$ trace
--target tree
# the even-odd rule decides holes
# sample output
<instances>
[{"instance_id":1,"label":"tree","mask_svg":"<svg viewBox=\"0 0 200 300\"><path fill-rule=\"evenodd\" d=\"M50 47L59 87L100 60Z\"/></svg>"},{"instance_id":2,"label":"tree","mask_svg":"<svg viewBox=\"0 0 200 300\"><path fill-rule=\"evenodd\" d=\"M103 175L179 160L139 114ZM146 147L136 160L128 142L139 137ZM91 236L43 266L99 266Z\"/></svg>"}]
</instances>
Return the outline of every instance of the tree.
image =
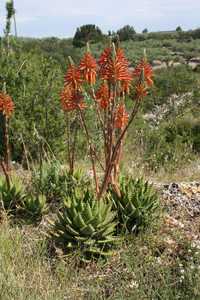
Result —
<instances>
[{"instance_id":1,"label":"tree","mask_svg":"<svg viewBox=\"0 0 200 300\"><path fill-rule=\"evenodd\" d=\"M146 28L141 32L144 34L148 33L148 29Z\"/></svg>"},{"instance_id":2,"label":"tree","mask_svg":"<svg viewBox=\"0 0 200 300\"><path fill-rule=\"evenodd\" d=\"M182 32L183 31L181 27L182 26L178 26L176 29L176 32Z\"/></svg>"},{"instance_id":3,"label":"tree","mask_svg":"<svg viewBox=\"0 0 200 300\"><path fill-rule=\"evenodd\" d=\"M76 47L83 47L85 46L87 42L94 43L101 41L103 38L103 34L101 30L96 25L90 24L86 24L88 25L84 25L77 29L73 39L73 45Z\"/></svg>"},{"instance_id":4,"label":"tree","mask_svg":"<svg viewBox=\"0 0 200 300\"><path fill-rule=\"evenodd\" d=\"M129 25L127 25L123 27L117 31L117 33L119 37L120 40L123 41L129 40L133 39L136 33L135 29L131 26Z\"/></svg>"}]
</instances>

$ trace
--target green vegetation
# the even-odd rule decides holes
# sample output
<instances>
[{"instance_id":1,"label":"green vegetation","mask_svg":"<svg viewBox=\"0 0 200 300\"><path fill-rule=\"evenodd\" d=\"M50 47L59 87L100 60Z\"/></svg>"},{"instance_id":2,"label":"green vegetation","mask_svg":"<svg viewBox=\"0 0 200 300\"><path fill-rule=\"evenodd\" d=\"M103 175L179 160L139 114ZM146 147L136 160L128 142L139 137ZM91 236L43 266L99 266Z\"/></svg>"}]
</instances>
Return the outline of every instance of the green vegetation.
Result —
<instances>
[{"instance_id":1,"label":"green vegetation","mask_svg":"<svg viewBox=\"0 0 200 300\"><path fill-rule=\"evenodd\" d=\"M12 181L9 183L2 177L0 177L0 201L2 201L3 207L7 210L12 212L16 210L17 206L20 205L20 204L25 196L24 186L23 185L20 179L16 177L12 177Z\"/></svg>"},{"instance_id":2,"label":"green vegetation","mask_svg":"<svg viewBox=\"0 0 200 300\"><path fill-rule=\"evenodd\" d=\"M34 170L32 176L32 184L31 188L35 194L38 192L46 196L48 202L57 202L67 195L70 196L74 194L75 190L80 189L82 192L88 188L89 184L89 180L82 170L78 169L71 175L65 166L64 169L59 161L54 159L52 162L47 162L43 161L41 166L35 169Z\"/></svg>"},{"instance_id":3,"label":"green vegetation","mask_svg":"<svg viewBox=\"0 0 200 300\"><path fill-rule=\"evenodd\" d=\"M200 272L199 268L200 262L200 257L198 247L191 244L185 236L178 230L169 233L170 239L163 231L167 226L157 219L157 225L152 227L144 234L126 239L120 252L112 258L110 258L106 264L100 261L96 264L80 264L79 257L74 254L70 257L66 257L59 253L52 259L50 257L49 248L44 235L38 228L24 228L23 232L20 228L11 226L5 223L0 228L0 252L1 256L0 265L1 270L0 275L0 297L6 300L29 299L54 300L63 300L64 298L75 299L133 299L135 300L146 299L178 300L199 299L200 295ZM175 244L175 249L166 241L172 239Z\"/></svg>"},{"instance_id":4,"label":"green vegetation","mask_svg":"<svg viewBox=\"0 0 200 300\"><path fill-rule=\"evenodd\" d=\"M134 34L135 36L136 32L132 26L127 25L117 31L117 35L118 35L120 41L124 41L134 39Z\"/></svg>"},{"instance_id":5,"label":"green vegetation","mask_svg":"<svg viewBox=\"0 0 200 300\"><path fill-rule=\"evenodd\" d=\"M15 16L13 1L8 1L5 37L1 39L0 64L1 68L0 83L0 179L0 299L11 300L24 299L136 299L177 300L200 299L200 246L196 231L199 235L199 223L191 222L191 216L179 215L180 222L170 222L166 207L159 199L161 195L144 179L139 177L140 173L155 175L161 170L170 174L192 162L196 163L200 152L199 93L200 77L198 65L190 65L196 60L200 49L200 30L185 32L179 27L173 32L148 33L146 29L138 35L132 27L126 25L117 32L129 61L125 59L123 52L114 45L99 63L98 82L96 77L97 65L88 48L87 54L82 47L90 40L92 53L96 59L111 39L120 42L114 32L105 37L96 25L84 25L78 29L73 39L60 40L56 38L42 39L24 39L10 36L11 19ZM140 64L144 47L154 68L154 85L152 88L152 70L145 57ZM67 56L72 56L75 62L69 57L69 68L66 76ZM124 177L120 177L120 168L124 168ZM83 57L78 69L74 65ZM92 163L92 172L88 164L88 156ZM129 76L135 67L134 79ZM81 123L76 122L78 112ZM67 166L70 160L73 166ZM61 93L64 79L64 89Z\"/></svg>"},{"instance_id":6,"label":"green vegetation","mask_svg":"<svg viewBox=\"0 0 200 300\"><path fill-rule=\"evenodd\" d=\"M66 143L65 120L62 112L60 108L60 101L59 96L66 68L67 55L72 55L76 62L80 57L83 50L74 49L71 40L60 40L55 38L42 40L26 39L19 39L17 40L13 38L11 43L13 51L7 59L1 51L0 59L1 71L2 69L0 84L2 89L5 82L8 93L13 97L15 104L15 115L10 122L10 138L12 154L12 160L22 163L24 167L27 167L27 157L30 164L32 160L39 162L39 155L44 156L47 151L53 152L56 157L63 159L65 155ZM153 90L146 100L143 105L145 114L152 114L156 108L170 102L171 96L175 94L178 96L173 105L182 98L182 94L191 93L191 96L188 95L184 105L178 110L169 104L170 110L168 114L168 119L160 119L159 128L149 128L149 124L144 124L142 118L138 122L143 124L141 130L139 127L140 135L139 140L142 140L145 145L146 152L143 156L145 162L155 165L154 169L158 170L163 165L164 161L160 164L159 159L153 162L151 157L155 154L154 150L158 145L152 146L148 143L152 136L159 136L163 135L163 128L169 127L176 122L175 118L187 118L189 114L191 119L196 119L195 115L198 115L199 105L199 73L194 71L186 65L174 67L170 67L155 71L154 80L155 84ZM156 59L163 61L188 59L190 57L197 56L200 48L200 43L198 39L189 42L180 41L177 39L166 40L148 39L144 41L126 41L122 43L131 65L133 61L139 61L142 55L143 49L146 48L149 60L152 61ZM167 139L163 148L173 152L174 144L178 144L179 148L187 148L189 141L184 139L180 140L176 134L172 144L172 140ZM78 158L84 160L83 152L87 155L84 137L78 133ZM98 43L91 45L91 50L96 57L102 49L102 45ZM129 136L130 140L137 139L137 133L134 129ZM195 158L197 146L192 147L192 157ZM92 127L93 122L91 114L88 111L88 118L90 118ZM168 164L172 158L173 165L175 160L169 155L167 161ZM198 137L195 137L195 145L198 145Z\"/></svg>"},{"instance_id":7,"label":"green vegetation","mask_svg":"<svg viewBox=\"0 0 200 300\"><path fill-rule=\"evenodd\" d=\"M46 197L43 195L33 196L35 195L30 195L26 197L25 198L22 204L22 209L29 219L37 219L42 217L48 211L46 201Z\"/></svg>"},{"instance_id":8,"label":"green vegetation","mask_svg":"<svg viewBox=\"0 0 200 300\"><path fill-rule=\"evenodd\" d=\"M144 181L142 178L136 180L131 178L122 177L120 181L120 197L112 191L111 195L115 206L118 212L120 222L120 226L122 230L127 231L131 233L135 231L137 232L140 227L145 227L152 221L151 218L155 210L158 208L159 204L158 200L158 196L149 183Z\"/></svg>"},{"instance_id":9,"label":"green vegetation","mask_svg":"<svg viewBox=\"0 0 200 300\"><path fill-rule=\"evenodd\" d=\"M86 46L87 41L88 42L92 43L96 43L103 40L103 35L101 31L97 26L90 24L86 25L84 25L77 29L73 39L73 46L77 47L81 47Z\"/></svg>"},{"instance_id":10,"label":"green vegetation","mask_svg":"<svg viewBox=\"0 0 200 300\"><path fill-rule=\"evenodd\" d=\"M64 206L61 213L58 215L58 219L53 226L52 233L55 239L60 245L64 251L68 250L73 251L71 250L79 249L85 257L85 259L101 255L102 256L112 255L111 249L112 244L116 243L117 239L114 235L117 223L115 222L116 212L112 212L112 204L103 200L97 201L94 195L88 191L84 194L79 194L75 193L72 197L68 197L64 202Z\"/></svg>"}]
</instances>

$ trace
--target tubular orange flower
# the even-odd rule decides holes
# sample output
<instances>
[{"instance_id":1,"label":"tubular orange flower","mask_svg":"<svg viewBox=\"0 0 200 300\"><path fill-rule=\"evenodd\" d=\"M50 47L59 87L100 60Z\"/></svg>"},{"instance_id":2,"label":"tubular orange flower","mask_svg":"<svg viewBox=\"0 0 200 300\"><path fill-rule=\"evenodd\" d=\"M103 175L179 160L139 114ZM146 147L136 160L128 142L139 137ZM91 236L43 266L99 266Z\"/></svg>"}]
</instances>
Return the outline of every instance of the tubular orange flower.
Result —
<instances>
[{"instance_id":1,"label":"tubular orange flower","mask_svg":"<svg viewBox=\"0 0 200 300\"><path fill-rule=\"evenodd\" d=\"M65 83L65 85L71 86L75 89L78 89L80 86L82 82L80 70L74 65L71 64L68 69L64 79Z\"/></svg>"},{"instance_id":2,"label":"tubular orange flower","mask_svg":"<svg viewBox=\"0 0 200 300\"><path fill-rule=\"evenodd\" d=\"M105 109L107 108L109 103L111 100L110 96L109 95L109 89L107 83L103 82L97 91L96 94L96 100L98 101L101 108L101 109Z\"/></svg>"},{"instance_id":3,"label":"tubular orange flower","mask_svg":"<svg viewBox=\"0 0 200 300\"><path fill-rule=\"evenodd\" d=\"M69 88L71 87L66 86L61 93L61 105L63 110L67 112L72 111L78 109L83 109L87 107L83 101L83 97L80 91L76 91Z\"/></svg>"},{"instance_id":4,"label":"tubular orange flower","mask_svg":"<svg viewBox=\"0 0 200 300\"><path fill-rule=\"evenodd\" d=\"M147 97L147 89L144 84L138 84L136 87L136 97L137 99L141 99L145 97L146 95Z\"/></svg>"},{"instance_id":5,"label":"tubular orange flower","mask_svg":"<svg viewBox=\"0 0 200 300\"><path fill-rule=\"evenodd\" d=\"M12 99L9 95L4 93L0 93L0 112L4 113L2 114L8 117L9 118L12 114L14 110L14 103Z\"/></svg>"},{"instance_id":6,"label":"tubular orange flower","mask_svg":"<svg viewBox=\"0 0 200 300\"><path fill-rule=\"evenodd\" d=\"M128 122L129 116L130 115L126 112L125 105L123 104L119 104L116 110L115 115L115 128L122 129L125 127Z\"/></svg>"},{"instance_id":7,"label":"tubular orange flower","mask_svg":"<svg viewBox=\"0 0 200 300\"><path fill-rule=\"evenodd\" d=\"M133 73L133 75L137 77L147 83L148 86L152 86L153 84L153 79L152 81L153 73L152 66L145 60L147 59L142 59L142 60L136 67Z\"/></svg>"},{"instance_id":8,"label":"tubular orange flower","mask_svg":"<svg viewBox=\"0 0 200 300\"><path fill-rule=\"evenodd\" d=\"M80 71L83 76L83 79L87 82L92 85L94 85L96 81L96 75L97 65L95 60L91 54L89 53L91 52L86 52L83 58L80 63L79 68Z\"/></svg>"}]
</instances>

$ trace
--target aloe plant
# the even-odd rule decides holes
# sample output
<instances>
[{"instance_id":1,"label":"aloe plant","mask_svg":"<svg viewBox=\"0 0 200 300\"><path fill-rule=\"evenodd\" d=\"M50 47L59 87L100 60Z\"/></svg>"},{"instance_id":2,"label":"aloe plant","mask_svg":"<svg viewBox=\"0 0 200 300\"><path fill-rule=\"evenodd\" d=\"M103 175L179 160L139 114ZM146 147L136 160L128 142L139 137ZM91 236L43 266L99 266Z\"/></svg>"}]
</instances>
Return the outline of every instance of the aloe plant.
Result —
<instances>
[{"instance_id":1,"label":"aloe plant","mask_svg":"<svg viewBox=\"0 0 200 300\"><path fill-rule=\"evenodd\" d=\"M118 215L121 226L124 230L128 232L132 232L140 227L145 227L150 220L154 212L159 205L158 196L156 192L150 184L142 178L137 179L121 177L120 182L120 191L121 195L120 197L111 189L111 195L115 208L118 212Z\"/></svg>"},{"instance_id":2,"label":"aloe plant","mask_svg":"<svg viewBox=\"0 0 200 300\"><path fill-rule=\"evenodd\" d=\"M16 177L12 177L10 184L10 186L9 187L7 183L5 179L6 178L0 177L0 198L6 210L14 210L18 207L17 206L21 204L25 196L25 190L23 185L21 181Z\"/></svg>"},{"instance_id":3,"label":"aloe plant","mask_svg":"<svg viewBox=\"0 0 200 300\"><path fill-rule=\"evenodd\" d=\"M40 171L36 170L33 174L32 180L35 191L40 193L46 196L48 201L55 200L59 200L68 195L72 195L75 189L79 188L82 190L89 186L89 180L86 178L81 170L77 170L72 174L63 169L59 161L53 161L52 163L44 162L43 163Z\"/></svg>"},{"instance_id":4,"label":"aloe plant","mask_svg":"<svg viewBox=\"0 0 200 300\"><path fill-rule=\"evenodd\" d=\"M83 254L90 257L98 255L106 256L112 253L111 249L113 244L115 244L119 239L114 236L117 223L115 220L117 213L112 211L112 204L103 200L99 201L95 199L93 194L88 191L81 197L75 193L73 197L69 198L69 196L64 202L64 206L62 212L58 214L57 220L52 224L53 226L51 234L63 249L67 250L72 249L81 249Z\"/></svg>"},{"instance_id":5,"label":"aloe plant","mask_svg":"<svg viewBox=\"0 0 200 300\"><path fill-rule=\"evenodd\" d=\"M33 196L35 195L29 195L24 199L22 207L26 214L30 216L31 217L36 218L40 217L47 212L46 196L42 195Z\"/></svg>"}]
</instances>

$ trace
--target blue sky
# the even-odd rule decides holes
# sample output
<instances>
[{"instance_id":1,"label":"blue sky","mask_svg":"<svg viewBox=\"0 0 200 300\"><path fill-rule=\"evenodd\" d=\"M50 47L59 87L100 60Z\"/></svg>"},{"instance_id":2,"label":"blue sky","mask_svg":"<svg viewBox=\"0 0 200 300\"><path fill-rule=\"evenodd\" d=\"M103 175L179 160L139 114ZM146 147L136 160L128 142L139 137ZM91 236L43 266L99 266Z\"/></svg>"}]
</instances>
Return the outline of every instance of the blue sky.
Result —
<instances>
[{"instance_id":1,"label":"blue sky","mask_svg":"<svg viewBox=\"0 0 200 300\"><path fill-rule=\"evenodd\" d=\"M200 9L200 0L111 0L15 0L16 16L19 36L44 37L50 36L67 37L72 37L77 27L83 24L97 24L105 33L109 30L116 30L127 24L134 26L138 32L146 28L152 31L161 30L166 30L175 29L179 24L185 29L191 29L200 27L200 19L199 15ZM5 12L5 0L0 0L0 33L2 34Z\"/></svg>"}]
</instances>

